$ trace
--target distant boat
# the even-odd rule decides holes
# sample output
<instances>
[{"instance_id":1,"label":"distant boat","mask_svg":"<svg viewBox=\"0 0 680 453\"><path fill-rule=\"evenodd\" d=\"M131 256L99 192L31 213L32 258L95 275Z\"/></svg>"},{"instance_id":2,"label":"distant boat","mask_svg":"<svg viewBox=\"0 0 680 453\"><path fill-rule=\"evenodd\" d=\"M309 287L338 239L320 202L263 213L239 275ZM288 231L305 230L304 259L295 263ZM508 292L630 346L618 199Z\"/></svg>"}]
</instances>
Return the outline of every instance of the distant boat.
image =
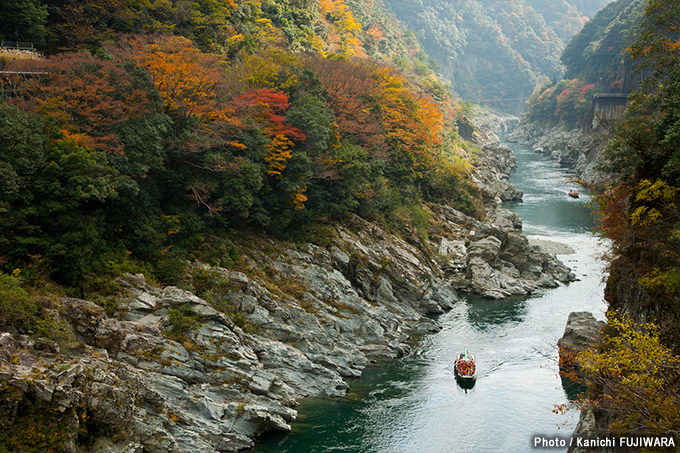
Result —
<instances>
[{"instance_id":1,"label":"distant boat","mask_svg":"<svg viewBox=\"0 0 680 453\"><path fill-rule=\"evenodd\" d=\"M579 198L579 193L577 191L571 190L572 191L568 192L568 195L573 198Z\"/></svg>"},{"instance_id":2,"label":"distant boat","mask_svg":"<svg viewBox=\"0 0 680 453\"><path fill-rule=\"evenodd\" d=\"M476 377L476 364L474 356L468 353L467 348L464 353L461 353L455 363L454 367L454 371L456 378L463 380L474 380Z\"/></svg>"}]
</instances>

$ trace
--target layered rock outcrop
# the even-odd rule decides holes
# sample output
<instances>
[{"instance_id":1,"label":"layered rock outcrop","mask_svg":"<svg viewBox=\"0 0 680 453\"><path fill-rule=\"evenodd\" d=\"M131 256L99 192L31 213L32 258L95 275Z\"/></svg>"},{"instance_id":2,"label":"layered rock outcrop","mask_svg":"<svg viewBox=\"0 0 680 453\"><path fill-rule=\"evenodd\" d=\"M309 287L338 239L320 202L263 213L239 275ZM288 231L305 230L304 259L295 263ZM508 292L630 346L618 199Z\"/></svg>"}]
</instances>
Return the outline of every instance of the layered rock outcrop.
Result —
<instances>
[{"instance_id":1,"label":"layered rock outcrop","mask_svg":"<svg viewBox=\"0 0 680 453\"><path fill-rule=\"evenodd\" d=\"M440 327L426 315L444 312L458 301L458 290L499 298L553 286L565 270L550 256L529 245L523 235L475 220L447 206L432 206L432 216L439 225L437 242L411 244L357 217L347 226L337 226L334 237L326 247L310 244L289 245L270 241L253 248L238 271L193 264L192 275L207 288L202 298L184 288L151 286L140 274L120 278L116 309L111 314L90 301L62 297L57 314L71 324L79 342L60 354L42 350L28 337L3 333L0 366L3 424L21 427L30 411L56 412L58 449L73 452L87 432L89 451L233 451L250 447L258 435L269 430L288 430L296 417L296 400L308 396L342 397L348 389L346 378L358 377L369 363L408 354L410 334L436 332Z\"/></svg>"},{"instance_id":2,"label":"layered rock outcrop","mask_svg":"<svg viewBox=\"0 0 680 453\"><path fill-rule=\"evenodd\" d=\"M553 255L544 252L540 247L530 244L526 236L517 231L502 227L497 223L474 222L471 237L466 241L455 241L442 239L439 252L450 260L445 268L449 273L449 278L456 283L456 287L462 291L481 295L493 299L502 299L515 295L525 295L533 293L541 289L552 288L576 280L572 272ZM501 212L500 216L502 226L510 223ZM447 211L443 210L440 215L446 217Z\"/></svg>"},{"instance_id":3,"label":"layered rock outcrop","mask_svg":"<svg viewBox=\"0 0 680 453\"><path fill-rule=\"evenodd\" d=\"M344 397L348 388L347 379L358 377L368 364L409 354L412 334L433 333L441 328L428 315L442 313L457 304L459 291L497 298L530 293L572 280L575 276L553 256L530 244L521 233L521 218L499 208L500 201L516 195L506 176L515 163L509 150L488 144L481 159L488 168L477 173L488 202L489 219L482 222L444 205L423 206L431 219L427 238L411 233L402 238L356 216L341 224L327 225L328 235L318 244L288 244L253 234L236 269L224 269L193 262L183 288L153 285L141 275L128 275L117 279L118 291L103 307L90 301L62 297L51 314L68 322L78 340L74 343L46 348L29 337L6 332L0 338L0 423L13 434L9 440L19 446L26 436L44 436L30 441L56 451L235 451L251 447L258 435L270 430L289 430L297 415L295 408L299 399L307 396Z\"/></svg>"},{"instance_id":4,"label":"layered rock outcrop","mask_svg":"<svg viewBox=\"0 0 680 453\"><path fill-rule=\"evenodd\" d=\"M522 199L523 193L508 181L510 172L516 168L516 159L511 149L498 143L484 145L483 152L479 158L481 164L475 174L475 181L482 189L485 200L487 206L491 206L492 212L500 207L503 202L510 201L518 201Z\"/></svg>"},{"instance_id":5,"label":"layered rock outcrop","mask_svg":"<svg viewBox=\"0 0 680 453\"><path fill-rule=\"evenodd\" d=\"M474 125L467 124L468 131L462 124L461 135L481 147L482 151L477 157L477 161L475 167L474 180L482 190L489 217L493 219L504 201L517 201L522 199L523 193L509 182L509 175L516 167L516 159L511 149L500 143L499 135L506 135L515 129L519 123L519 117L501 114L478 107L475 111Z\"/></svg>"},{"instance_id":6,"label":"layered rock outcrop","mask_svg":"<svg viewBox=\"0 0 680 453\"><path fill-rule=\"evenodd\" d=\"M569 315L563 336L558 342L560 354L560 370L566 372L578 372L579 365L575 355L589 348L593 348L597 346L601 339L601 333L606 323L597 320L591 312L572 312Z\"/></svg>"},{"instance_id":7,"label":"layered rock outcrop","mask_svg":"<svg viewBox=\"0 0 680 453\"><path fill-rule=\"evenodd\" d=\"M456 292L444 283L432 290L422 275L409 274L419 263L416 257L406 256L409 266L396 266L403 279L394 282L373 273L369 280L361 271L364 267L345 255L310 246L300 250L291 250L275 264L308 290L298 298L278 293L280 286L267 288L243 273L216 268L201 268L207 277L222 282L222 291L211 302L176 287L159 288L149 285L141 275L118 279L124 294L113 317L93 302L68 298L60 300L60 315L71 323L80 341L75 350L63 354L44 354L29 338L3 333L0 374L4 389L16 397L3 399L3 423L18 426L28 422L23 415L28 411L56 412L60 427L46 421L39 429L54 431L58 451L74 451L82 431L94 436L90 451L234 451L251 447L256 436L268 430L289 430L297 399L310 395L334 397L344 396L348 387L343 378L357 377L370 361L401 356L409 352L407 330L436 331L438 326L423 314L450 307L456 300ZM360 292L332 264L337 259L363 288ZM237 313L243 328L232 321ZM367 259L366 266L380 265ZM370 299L358 295L363 290ZM221 311L214 307L234 307Z\"/></svg>"}]
</instances>

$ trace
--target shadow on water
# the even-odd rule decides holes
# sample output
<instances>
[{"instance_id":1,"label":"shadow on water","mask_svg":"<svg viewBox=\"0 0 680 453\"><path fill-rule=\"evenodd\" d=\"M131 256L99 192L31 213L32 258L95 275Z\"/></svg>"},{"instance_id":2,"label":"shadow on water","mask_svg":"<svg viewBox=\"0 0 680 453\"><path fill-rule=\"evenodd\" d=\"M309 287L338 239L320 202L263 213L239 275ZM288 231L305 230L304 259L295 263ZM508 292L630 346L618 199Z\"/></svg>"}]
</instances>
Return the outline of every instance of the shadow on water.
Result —
<instances>
[{"instance_id":1,"label":"shadow on water","mask_svg":"<svg viewBox=\"0 0 680 453\"><path fill-rule=\"evenodd\" d=\"M574 402L579 401L581 395L587 391L587 387L580 382L576 382L564 376L560 376L561 380L562 386L569 401Z\"/></svg>"},{"instance_id":2,"label":"shadow on water","mask_svg":"<svg viewBox=\"0 0 680 453\"><path fill-rule=\"evenodd\" d=\"M576 423L578 412L562 415L553 412L554 405L576 400L583 387L559 377L556 344L571 311L590 311L603 316L605 306L602 296L601 263L592 255L599 253L597 240L588 233L594 222L586 203L591 196L583 189L581 199L570 199L566 193L575 186L566 171L547 158L513 145L518 159L518 169L511 179L525 194L524 202L504 205L524 218L524 233L568 244L575 252L562 259L581 277L580 281L527 297L493 300L467 295L448 312L436 318L443 328L440 332L420 338L412 354L397 361L366 368L361 378L350 383L349 398L341 400L307 399L298 407L299 420L292 424L292 433L274 433L265 435L252 451L261 453L280 452L422 452L528 451L530 437L537 432L567 435ZM455 380L452 361L466 348L477 358L477 379L469 382Z\"/></svg>"},{"instance_id":3,"label":"shadow on water","mask_svg":"<svg viewBox=\"0 0 680 453\"><path fill-rule=\"evenodd\" d=\"M500 326L505 324L522 322L527 313L526 297L515 297L503 300L493 300L485 299L481 296L467 295L466 299L468 303L467 319L469 324L473 326L478 330L483 331Z\"/></svg>"},{"instance_id":4,"label":"shadow on water","mask_svg":"<svg viewBox=\"0 0 680 453\"><path fill-rule=\"evenodd\" d=\"M461 379L457 377L456 376L456 381L459 387L467 392L467 391L472 389L475 387L476 383L476 379Z\"/></svg>"},{"instance_id":5,"label":"shadow on water","mask_svg":"<svg viewBox=\"0 0 680 453\"><path fill-rule=\"evenodd\" d=\"M398 417L387 415L394 411L395 407L411 399L415 404L418 399L413 397L412 382L422 380L428 370L420 362L427 360L415 354L398 361L381 363L369 366L364 371L360 379L351 380L347 397L342 399L312 398L303 399L298 407L298 420L294 422L290 433L272 431L263 435L251 453L306 453L312 451L354 452L365 451L367 425L360 422L375 418L384 420Z\"/></svg>"}]
</instances>

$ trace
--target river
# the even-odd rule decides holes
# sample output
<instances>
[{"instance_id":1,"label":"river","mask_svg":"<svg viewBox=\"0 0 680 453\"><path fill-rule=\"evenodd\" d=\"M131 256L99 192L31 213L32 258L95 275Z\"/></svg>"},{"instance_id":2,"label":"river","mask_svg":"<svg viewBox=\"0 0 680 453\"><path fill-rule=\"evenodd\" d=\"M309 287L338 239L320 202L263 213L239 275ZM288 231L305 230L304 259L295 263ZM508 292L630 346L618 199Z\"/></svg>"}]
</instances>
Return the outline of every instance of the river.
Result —
<instances>
[{"instance_id":1,"label":"river","mask_svg":"<svg viewBox=\"0 0 680 453\"><path fill-rule=\"evenodd\" d=\"M563 332L568 315L571 311L590 311L599 319L605 319L606 306L603 300L603 264L598 258L603 248L591 233L594 222L587 203L591 197L582 190L581 199L568 198L567 192L576 186L570 182L570 173L547 157L513 144L507 144L514 150L519 166L510 179L524 193L524 201L505 205L524 219L523 232L530 237L568 243L576 252L557 256L573 269L580 281L529 297L498 301L467 297L451 311L437 318L444 330L419 341L410 356L382 366L367 368L361 378L352 383L349 398L339 401L312 399L305 401L299 408L300 418L291 433L266 435L253 452L503 452L534 451L530 445L535 435L566 438L571 435L578 418L576 409L565 414L553 412L554 405L569 401L558 374L556 342ZM465 390L455 382L452 366L453 358L466 347L475 354L478 362L478 378L473 389Z\"/></svg>"}]
</instances>

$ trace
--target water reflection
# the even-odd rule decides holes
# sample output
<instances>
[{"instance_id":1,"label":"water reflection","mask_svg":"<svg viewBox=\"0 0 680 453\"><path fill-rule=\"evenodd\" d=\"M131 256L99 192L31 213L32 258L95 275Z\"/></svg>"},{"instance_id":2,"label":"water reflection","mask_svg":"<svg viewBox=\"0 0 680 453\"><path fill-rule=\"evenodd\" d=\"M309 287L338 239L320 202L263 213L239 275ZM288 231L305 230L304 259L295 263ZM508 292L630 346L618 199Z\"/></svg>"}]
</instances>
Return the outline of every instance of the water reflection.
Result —
<instances>
[{"instance_id":1,"label":"water reflection","mask_svg":"<svg viewBox=\"0 0 680 453\"><path fill-rule=\"evenodd\" d=\"M467 391L472 389L474 388L476 383L476 379L461 379L457 377L456 376L456 381L459 387L467 393Z\"/></svg>"},{"instance_id":2,"label":"water reflection","mask_svg":"<svg viewBox=\"0 0 680 453\"><path fill-rule=\"evenodd\" d=\"M569 401L574 402L581 400L581 395L587 391L587 387L581 383L573 381L567 377L561 376L561 383L564 390Z\"/></svg>"},{"instance_id":3,"label":"water reflection","mask_svg":"<svg viewBox=\"0 0 680 453\"><path fill-rule=\"evenodd\" d=\"M569 199L567 193L573 186L566 171L544 157L517 148L518 168L512 180L525 194L525 201L510 207L524 218L524 232L547 239L564 241L575 249L575 254L562 257L583 280L530 297L499 301L468 297L438 319L443 330L422 340L412 355L393 363L367 369L362 378L351 383L351 399L339 401L307 400L299 407L303 422L293 424L293 433L269 436L255 448L256 452L436 452L527 451L532 434L541 433L568 436L577 419L577 412L564 415L552 413L554 405L564 403L576 397L578 389L567 383L564 390L559 376L555 343L562 333L569 313L573 311L592 311L599 320L604 318L602 263L598 261L598 242L588 232L593 222L584 203L590 196L585 192L580 200ZM466 348L477 357L477 379L468 390L456 381L453 370L454 359Z\"/></svg>"},{"instance_id":4,"label":"water reflection","mask_svg":"<svg viewBox=\"0 0 680 453\"><path fill-rule=\"evenodd\" d=\"M468 302L467 319L470 325L481 331L485 331L496 328L505 324L521 322L526 315L526 298L515 297L503 300L493 300L485 299L480 296L471 295L467 295L466 298Z\"/></svg>"}]
</instances>

